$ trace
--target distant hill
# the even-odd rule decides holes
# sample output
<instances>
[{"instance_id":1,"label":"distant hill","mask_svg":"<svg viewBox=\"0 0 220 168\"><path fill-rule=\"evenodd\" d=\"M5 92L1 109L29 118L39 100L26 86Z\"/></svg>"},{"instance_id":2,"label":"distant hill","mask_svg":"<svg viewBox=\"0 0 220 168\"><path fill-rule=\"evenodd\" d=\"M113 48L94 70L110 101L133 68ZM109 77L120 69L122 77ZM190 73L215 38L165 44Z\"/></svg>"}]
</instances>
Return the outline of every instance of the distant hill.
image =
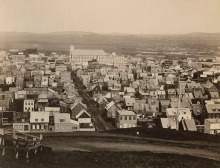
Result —
<instances>
[{"instance_id":1,"label":"distant hill","mask_svg":"<svg viewBox=\"0 0 220 168\"><path fill-rule=\"evenodd\" d=\"M33 48L37 47L39 51L58 51L69 52L69 45L74 44L78 48L100 49L104 49L108 52L114 52L126 54L127 53L135 53L139 50L144 50L148 49L155 50L165 49L171 47L196 46L202 44L204 48L204 46L212 46L210 47L220 46L220 33L197 33L166 35L152 34L147 35L141 34L133 35L116 33L104 34L100 34L91 32L71 31L67 31L63 32L39 33L13 32L0 32L0 49L5 50L9 49L14 48L20 49Z\"/></svg>"}]
</instances>

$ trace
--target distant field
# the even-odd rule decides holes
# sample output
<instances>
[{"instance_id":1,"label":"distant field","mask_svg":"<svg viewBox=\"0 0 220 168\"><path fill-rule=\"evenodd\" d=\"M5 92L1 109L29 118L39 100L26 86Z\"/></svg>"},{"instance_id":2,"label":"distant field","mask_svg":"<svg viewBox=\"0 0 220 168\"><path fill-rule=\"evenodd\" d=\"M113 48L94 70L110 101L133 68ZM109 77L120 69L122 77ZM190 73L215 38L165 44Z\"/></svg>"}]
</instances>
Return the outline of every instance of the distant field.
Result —
<instances>
[{"instance_id":1,"label":"distant field","mask_svg":"<svg viewBox=\"0 0 220 168\"><path fill-rule=\"evenodd\" d=\"M216 49L217 46L220 46L220 34L197 34L175 35L109 35L90 33L85 33L67 32L42 34L32 33L4 32L0 33L0 49L4 49L7 50L13 48L23 49L30 48L38 48L39 51L54 51L58 52L69 53L69 45L74 44L76 48L80 48L84 49L86 48L93 49L103 49L108 52L113 52L125 54L136 54L140 51L153 50L159 51L162 50L164 51L169 50L169 47L178 47L185 48L191 50L205 51L207 49Z\"/></svg>"}]
</instances>

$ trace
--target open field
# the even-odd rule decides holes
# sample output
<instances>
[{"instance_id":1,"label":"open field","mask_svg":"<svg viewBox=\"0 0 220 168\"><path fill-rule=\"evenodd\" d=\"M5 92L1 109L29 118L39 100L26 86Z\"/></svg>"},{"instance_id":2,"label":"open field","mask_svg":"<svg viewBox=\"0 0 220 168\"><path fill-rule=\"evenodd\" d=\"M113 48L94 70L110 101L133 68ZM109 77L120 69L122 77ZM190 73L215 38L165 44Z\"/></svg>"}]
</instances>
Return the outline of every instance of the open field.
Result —
<instances>
[{"instance_id":1,"label":"open field","mask_svg":"<svg viewBox=\"0 0 220 168\"><path fill-rule=\"evenodd\" d=\"M203 167L216 168L220 166L220 143L209 142L205 140L201 141L178 141L144 137L118 134L94 132L77 132L73 133L63 133L45 134L43 144L50 148L46 150L44 148L43 152L36 155L31 154L29 163L26 163L25 155L20 156L19 160L14 159L14 151L8 142L9 147L6 150L6 156L0 157L1 167L78 167L152 167L198 167L202 168ZM51 147L54 151L49 151Z\"/></svg>"}]
</instances>

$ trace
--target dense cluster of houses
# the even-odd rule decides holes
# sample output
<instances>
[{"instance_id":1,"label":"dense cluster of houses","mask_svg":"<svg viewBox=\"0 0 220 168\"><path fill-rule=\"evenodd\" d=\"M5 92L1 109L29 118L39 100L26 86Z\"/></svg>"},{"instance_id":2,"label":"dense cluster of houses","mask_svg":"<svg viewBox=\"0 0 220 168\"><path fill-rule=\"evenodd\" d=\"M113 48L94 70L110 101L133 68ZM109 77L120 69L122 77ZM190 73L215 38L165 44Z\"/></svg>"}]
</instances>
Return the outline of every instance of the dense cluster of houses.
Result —
<instances>
[{"instance_id":1,"label":"dense cluster of houses","mask_svg":"<svg viewBox=\"0 0 220 168\"><path fill-rule=\"evenodd\" d=\"M218 57L212 58L186 58L172 59L168 57L159 55L154 57L130 57L118 56L119 60L117 63L117 55L109 55L102 50L80 50L71 45L70 52L70 56L60 55L53 53L47 56L41 53L30 54L1 52L0 98L1 126L12 125L16 130L26 132L37 132L41 131L58 132L87 131L95 131L95 126L92 120L91 115L79 94L76 85L83 85L84 90L96 103L98 107L104 114L104 118L110 120L116 128L129 128L138 126L144 124L150 128L155 126L164 128L191 131L198 131L211 134L215 134L220 133L220 99L219 95L220 71L220 60Z\"/></svg>"},{"instance_id":2,"label":"dense cluster of houses","mask_svg":"<svg viewBox=\"0 0 220 168\"><path fill-rule=\"evenodd\" d=\"M14 129L21 132L61 132L84 131L95 131L95 128L92 122L91 116L87 111L87 106L81 102L81 100L71 78L71 67L69 63L65 61L66 57L62 55L58 55L54 53L48 56L38 53L25 55L22 53L14 50L12 53L1 52L1 57L0 94L0 115L1 119L0 124L2 126L13 126Z\"/></svg>"},{"instance_id":3,"label":"dense cluster of houses","mask_svg":"<svg viewBox=\"0 0 220 168\"><path fill-rule=\"evenodd\" d=\"M86 89L88 94L98 103L100 109L104 110L107 118L112 119L115 127L120 128L126 128L135 127L140 124L144 123L150 127L154 127L159 119L159 126L163 128L191 131L198 131L213 134L220 133L220 99L219 95L220 69L220 61L216 58L182 58L178 60L163 56L157 57L145 57L144 59L139 57L128 58L124 64L109 66L99 64L96 60L88 62L87 67L82 63L74 64L73 69L78 79L82 82Z\"/></svg>"}]
</instances>

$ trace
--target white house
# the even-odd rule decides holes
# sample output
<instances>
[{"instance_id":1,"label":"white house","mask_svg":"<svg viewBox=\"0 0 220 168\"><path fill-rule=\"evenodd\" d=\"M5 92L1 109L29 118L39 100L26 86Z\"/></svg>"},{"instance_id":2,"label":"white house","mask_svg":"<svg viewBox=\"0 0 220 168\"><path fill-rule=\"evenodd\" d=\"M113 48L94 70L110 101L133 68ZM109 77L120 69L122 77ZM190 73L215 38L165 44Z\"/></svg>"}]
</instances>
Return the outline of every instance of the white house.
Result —
<instances>
[{"instance_id":1,"label":"white house","mask_svg":"<svg viewBox=\"0 0 220 168\"><path fill-rule=\"evenodd\" d=\"M84 109L80 111L76 116L76 120L78 121L79 125L79 131L95 131L95 129L92 122L91 117L91 115Z\"/></svg>"},{"instance_id":2,"label":"white house","mask_svg":"<svg viewBox=\"0 0 220 168\"><path fill-rule=\"evenodd\" d=\"M38 112L34 111L36 112L31 112L30 115L30 120L31 130L29 131L34 132L44 132L48 131L49 117L49 112L42 111L44 112L36 111Z\"/></svg>"},{"instance_id":3,"label":"white house","mask_svg":"<svg viewBox=\"0 0 220 168\"><path fill-rule=\"evenodd\" d=\"M35 105L34 100L30 99L26 99L25 101L24 99L23 111L26 112L30 112L34 111L34 107Z\"/></svg>"},{"instance_id":4,"label":"white house","mask_svg":"<svg viewBox=\"0 0 220 168\"><path fill-rule=\"evenodd\" d=\"M11 85L14 81L15 83L15 78L10 76L9 76L5 78L5 83L9 85Z\"/></svg>"},{"instance_id":5,"label":"white house","mask_svg":"<svg viewBox=\"0 0 220 168\"><path fill-rule=\"evenodd\" d=\"M73 122L72 122L70 118L70 114L68 113L53 113L54 119L54 126L53 128L50 124L49 129L51 131L55 130L53 131L56 132L70 132L77 131L79 128L79 123L77 121Z\"/></svg>"},{"instance_id":6,"label":"white house","mask_svg":"<svg viewBox=\"0 0 220 168\"><path fill-rule=\"evenodd\" d=\"M204 126L204 133L213 134L219 134L220 132L220 119L205 119Z\"/></svg>"}]
</instances>

